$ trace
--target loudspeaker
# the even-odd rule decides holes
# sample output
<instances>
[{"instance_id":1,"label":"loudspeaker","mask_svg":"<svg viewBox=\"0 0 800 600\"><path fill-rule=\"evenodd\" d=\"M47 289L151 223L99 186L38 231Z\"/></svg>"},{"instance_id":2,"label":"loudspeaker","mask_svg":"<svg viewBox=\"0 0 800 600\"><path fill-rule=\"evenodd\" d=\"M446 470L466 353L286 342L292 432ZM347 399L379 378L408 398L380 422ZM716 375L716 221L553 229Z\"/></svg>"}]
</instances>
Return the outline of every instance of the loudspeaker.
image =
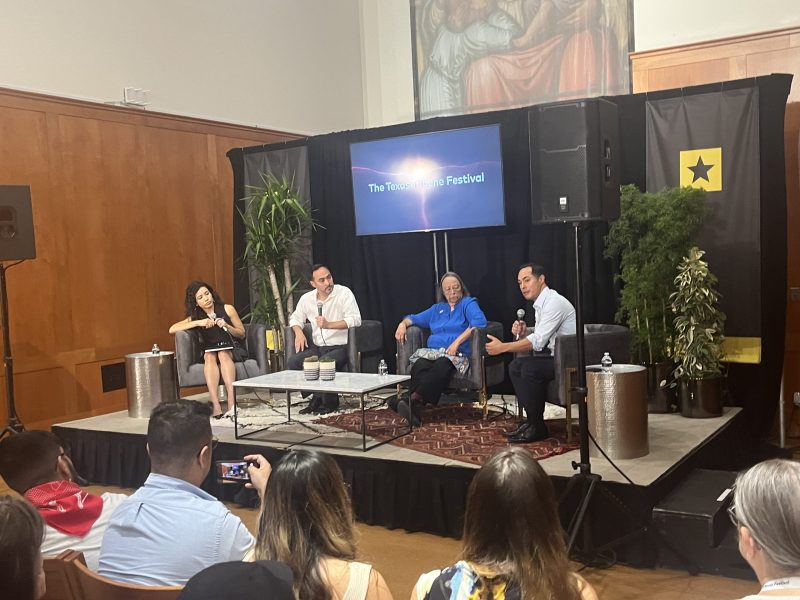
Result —
<instances>
[{"instance_id":1,"label":"loudspeaker","mask_svg":"<svg viewBox=\"0 0 800 600\"><path fill-rule=\"evenodd\" d=\"M18 185L0 185L0 260L15 260L32 259L36 257L30 190L30 186Z\"/></svg>"},{"instance_id":2,"label":"loudspeaker","mask_svg":"<svg viewBox=\"0 0 800 600\"><path fill-rule=\"evenodd\" d=\"M619 131L617 107L615 103L598 98L533 106L529 112L529 139L531 159L532 218L534 223L567 222L589 220L609 220L619 217Z\"/></svg>"}]
</instances>

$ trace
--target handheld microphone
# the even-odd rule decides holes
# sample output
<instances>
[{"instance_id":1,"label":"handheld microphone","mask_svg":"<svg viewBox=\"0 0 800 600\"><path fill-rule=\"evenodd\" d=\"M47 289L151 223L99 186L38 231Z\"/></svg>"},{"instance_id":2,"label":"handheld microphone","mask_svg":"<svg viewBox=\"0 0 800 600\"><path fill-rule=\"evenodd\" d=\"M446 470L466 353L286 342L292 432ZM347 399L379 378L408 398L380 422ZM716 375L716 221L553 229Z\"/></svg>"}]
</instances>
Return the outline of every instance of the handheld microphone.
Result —
<instances>
[{"instance_id":1,"label":"handheld microphone","mask_svg":"<svg viewBox=\"0 0 800 600\"><path fill-rule=\"evenodd\" d=\"M525 310L521 308L516 311L517 320L520 321L524 320L525 314ZM515 335L515 340L519 340L520 336L520 334Z\"/></svg>"},{"instance_id":2,"label":"handheld microphone","mask_svg":"<svg viewBox=\"0 0 800 600\"><path fill-rule=\"evenodd\" d=\"M212 321L216 321L216 313L213 312L208 315L209 317ZM222 328L227 334L228 330L226 326L222 326Z\"/></svg>"},{"instance_id":3,"label":"handheld microphone","mask_svg":"<svg viewBox=\"0 0 800 600\"><path fill-rule=\"evenodd\" d=\"M318 316L322 316L323 303L321 302L317 302L317 308Z\"/></svg>"}]
</instances>

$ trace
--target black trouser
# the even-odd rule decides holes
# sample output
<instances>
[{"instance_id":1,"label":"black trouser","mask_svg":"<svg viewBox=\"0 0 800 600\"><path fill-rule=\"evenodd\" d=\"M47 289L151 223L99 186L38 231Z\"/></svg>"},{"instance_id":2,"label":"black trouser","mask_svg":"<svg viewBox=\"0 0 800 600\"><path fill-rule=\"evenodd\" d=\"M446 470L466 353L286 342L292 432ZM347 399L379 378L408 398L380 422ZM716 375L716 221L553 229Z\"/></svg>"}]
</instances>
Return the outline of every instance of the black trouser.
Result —
<instances>
[{"instance_id":1,"label":"black trouser","mask_svg":"<svg viewBox=\"0 0 800 600\"><path fill-rule=\"evenodd\" d=\"M524 408L528 423L540 431L546 430L543 416L549 382L555 379L554 362L552 356L534 356L517 357L509 365L508 372L519 404Z\"/></svg>"},{"instance_id":2,"label":"black trouser","mask_svg":"<svg viewBox=\"0 0 800 600\"><path fill-rule=\"evenodd\" d=\"M447 358L441 357L433 361L421 358L416 360L412 366L409 388L411 392L415 392L422 396L426 403L437 405L441 395L447 388L453 374L456 370L454 364Z\"/></svg>"},{"instance_id":3,"label":"black trouser","mask_svg":"<svg viewBox=\"0 0 800 600\"><path fill-rule=\"evenodd\" d=\"M308 338L308 347L304 350L291 356L288 360L287 368L291 370L303 370L303 361L310 356L317 356L319 357L330 356L334 358L337 372L345 372L348 364L348 345L324 346L317 346ZM331 393L315 393L312 402L312 407L318 407L321 405L325 408L338 408L339 402L338 395Z\"/></svg>"}]
</instances>

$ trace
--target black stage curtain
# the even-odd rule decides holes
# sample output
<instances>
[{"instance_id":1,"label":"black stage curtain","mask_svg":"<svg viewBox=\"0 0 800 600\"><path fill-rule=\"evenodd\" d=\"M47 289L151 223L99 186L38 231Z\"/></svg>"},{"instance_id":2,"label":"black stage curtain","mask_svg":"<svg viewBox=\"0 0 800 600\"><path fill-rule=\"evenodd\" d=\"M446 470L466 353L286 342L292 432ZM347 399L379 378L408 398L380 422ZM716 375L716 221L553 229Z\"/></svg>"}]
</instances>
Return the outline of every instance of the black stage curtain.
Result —
<instances>
[{"instance_id":1,"label":"black stage curtain","mask_svg":"<svg viewBox=\"0 0 800 600\"><path fill-rule=\"evenodd\" d=\"M324 227L313 235L314 261L328 264L336 281L353 288L364 318L381 320L384 327L384 356L393 364L395 352L394 331L402 316L426 308L435 300L433 233L356 237L348 144L382 138L496 123L500 123L507 224L503 227L449 231L450 267L462 276L489 319L503 323L507 336L517 309L524 305L516 284L517 267L524 262L535 261L545 266L549 284L574 302L576 283L573 227L562 224L531 225L531 179L528 118L529 107L495 112L439 118L373 129L340 132L308 138L311 195L315 216ZM758 86L760 91L759 119L761 148L762 298L762 365L731 365L729 380L734 402L747 408L754 435L763 435L771 424L777 402L782 362L786 275L786 230L771 225L785 223L785 183L783 152L783 114L791 76L775 75L767 77L662 92L609 97L618 106L620 119L620 181L646 188L645 101L650 98L701 92L706 88ZM584 225L582 267L584 322L613 322L617 295L613 278L617 266L602 257L607 223L593 223ZM244 161L240 153L268 152L279 146L269 145L230 152L235 179L234 201L243 195ZM444 264L441 232L438 244L440 271ZM496 392L511 390L507 383Z\"/></svg>"}]
</instances>

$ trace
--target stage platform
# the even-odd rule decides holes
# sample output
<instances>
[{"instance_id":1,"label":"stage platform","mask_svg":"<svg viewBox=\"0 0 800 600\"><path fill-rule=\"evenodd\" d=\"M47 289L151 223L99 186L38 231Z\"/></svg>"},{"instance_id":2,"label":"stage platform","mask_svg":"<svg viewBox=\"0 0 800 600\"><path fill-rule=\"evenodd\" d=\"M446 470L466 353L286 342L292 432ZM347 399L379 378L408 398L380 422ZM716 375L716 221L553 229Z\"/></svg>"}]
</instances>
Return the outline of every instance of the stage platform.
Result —
<instances>
[{"instance_id":1,"label":"stage platform","mask_svg":"<svg viewBox=\"0 0 800 600\"><path fill-rule=\"evenodd\" d=\"M478 467L470 464L388 444L363 452L345 440L352 436L360 442L361 436L341 431L342 447L323 449L336 458L352 491L356 517L365 523L453 537L460 536L468 484ZM628 508L621 511L619 503L606 494L599 494L590 511L597 540L636 528L643 521L649 522L652 507L667 494L694 468L731 469L742 462L738 452L741 433L739 408L728 407L721 417L710 419L689 419L669 414L649 414L650 453L642 458L616 461L617 467L633 481L633 486L604 458L591 458L592 471L602 476L606 488ZM146 444L147 419L131 419L122 411L99 416L56 424L53 429L69 446L74 463L79 472L92 483L130 487L141 486L149 471ZM239 459L247 453L258 452L273 460L295 447L314 447L300 443L302 432L295 438L282 436L282 441L263 439L236 439L232 426L212 425L214 434L220 442L214 454L217 460ZM573 475L572 461L578 461L580 453L576 450L540 461L560 492ZM630 564L653 564L655 559L652 539L639 539L619 554ZM209 476L203 487L221 499L233 500L239 486L222 485ZM568 517L579 499L578 495L562 503L564 519Z\"/></svg>"}]
</instances>

